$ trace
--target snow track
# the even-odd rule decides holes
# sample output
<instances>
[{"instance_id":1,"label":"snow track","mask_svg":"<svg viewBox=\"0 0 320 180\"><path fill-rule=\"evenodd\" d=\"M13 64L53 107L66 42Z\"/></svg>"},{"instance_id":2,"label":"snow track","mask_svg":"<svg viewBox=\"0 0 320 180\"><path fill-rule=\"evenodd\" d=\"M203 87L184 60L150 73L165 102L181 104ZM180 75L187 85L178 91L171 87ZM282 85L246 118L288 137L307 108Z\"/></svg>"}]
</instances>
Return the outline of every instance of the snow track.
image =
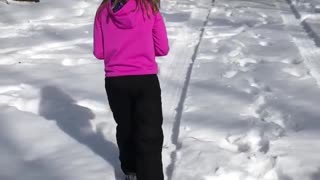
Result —
<instances>
[{"instance_id":1,"label":"snow track","mask_svg":"<svg viewBox=\"0 0 320 180\"><path fill-rule=\"evenodd\" d=\"M199 39L197 40L198 44L194 47L194 51L191 58L192 61L190 62L189 67L184 69L187 69L185 81L183 87L178 105L176 109L175 121L172 128L172 133L171 140L174 145L175 145L175 149L171 154L171 164L167 166L168 173L167 171L168 180L172 180L176 160L177 156L177 152L180 150L181 146L180 142L178 141L179 137L181 119L183 111L184 104L186 97L187 92L194 63L195 60L198 52L199 46L201 42L204 32L206 25L207 25L211 10L207 10L208 14L206 19L205 19L202 27L200 31ZM185 57L182 59L187 59L190 57ZM212 0L212 5L214 1ZM210 7L209 5L209 9L211 9ZM184 35L187 36L187 34Z\"/></svg>"},{"instance_id":2,"label":"snow track","mask_svg":"<svg viewBox=\"0 0 320 180\"><path fill-rule=\"evenodd\" d=\"M318 7L320 7L320 2L295 2L292 0L286 0L295 16L295 17L301 21L300 23L306 31L310 37L310 39L311 37L319 48L320 46L320 34L318 28L320 27L319 24L320 17L317 6ZM302 8L298 6L303 6L304 4L308 4L309 8L307 8L299 9ZM308 11L306 10L309 9Z\"/></svg>"},{"instance_id":3,"label":"snow track","mask_svg":"<svg viewBox=\"0 0 320 180\"><path fill-rule=\"evenodd\" d=\"M288 28L287 29L295 43L296 43L299 50L302 56L309 68L312 75L316 80L319 87L320 87L320 64L319 60L320 54L320 48L316 46L317 43L315 44L317 38L316 36L318 35L313 35L311 38L315 38L311 40L307 33L309 30L310 33L313 34L309 26L311 26L305 21L304 20L301 24L300 18L301 16L297 9L295 9L295 8L291 1L287 1L290 5L284 3L283 1L277 0L276 2L278 7L282 10L282 14L281 12L282 17ZM290 13L286 13L291 11L290 10L290 6L296 16L295 17ZM303 31L303 27L308 30L306 33Z\"/></svg>"}]
</instances>

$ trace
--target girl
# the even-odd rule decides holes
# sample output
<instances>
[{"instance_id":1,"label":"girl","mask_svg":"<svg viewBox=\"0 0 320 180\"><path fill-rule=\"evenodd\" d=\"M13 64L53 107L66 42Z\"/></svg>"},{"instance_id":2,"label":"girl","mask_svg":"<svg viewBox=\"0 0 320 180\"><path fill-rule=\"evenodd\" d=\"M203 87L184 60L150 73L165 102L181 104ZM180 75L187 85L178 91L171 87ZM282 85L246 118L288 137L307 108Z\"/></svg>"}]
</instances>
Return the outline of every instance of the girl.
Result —
<instances>
[{"instance_id":1,"label":"girl","mask_svg":"<svg viewBox=\"0 0 320 180\"><path fill-rule=\"evenodd\" d=\"M164 22L161 14L159 11L160 0L104 0L98 9L96 14L94 26L94 54L97 59L104 60L105 70L105 87L107 94L110 107L113 113L114 120L117 124L116 135L122 171L126 174L126 180L131 180L136 178L139 180L163 180L162 147L164 138L162 128L163 119L162 114L161 91L157 74L158 72L158 67L155 61L155 56L166 56L169 50L167 34Z\"/></svg>"}]
</instances>

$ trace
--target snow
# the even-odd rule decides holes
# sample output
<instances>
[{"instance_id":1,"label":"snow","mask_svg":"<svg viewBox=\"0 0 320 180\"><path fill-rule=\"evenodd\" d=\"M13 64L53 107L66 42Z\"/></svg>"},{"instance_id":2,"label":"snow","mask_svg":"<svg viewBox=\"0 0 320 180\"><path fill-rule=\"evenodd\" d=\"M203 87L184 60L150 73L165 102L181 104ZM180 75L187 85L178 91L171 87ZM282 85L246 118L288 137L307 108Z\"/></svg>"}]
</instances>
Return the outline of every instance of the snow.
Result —
<instances>
[{"instance_id":1,"label":"snow","mask_svg":"<svg viewBox=\"0 0 320 180\"><path fill-rule=\"evenodd\" d=\"M165 18L170 41L171 50L169 56L157 59L160 66L160 78L162 90L165 140L163 148L163 157L165 178L171 180L320 180L320 133L320 113L318 109L320 100L320 65L318 61L320 49L316 41L320 31L317 8L320 4L318 0L301 1L269 0L271 1L217 0L212 4L212 0L163 0L161 10ZM95 59L92 54L92 25L95 11L101 0L86 1L88 0L55 1L43 0L38 3L17 2L10 0L8 4L0 2L0 180L78 180L123 179L118 160L118 154L115 136L115 125L108 103L104 88L104 75L102 62ZM313 35L305 28L306 24L312 28Z\"/></svg>"},{"instance_id":2,"label":"snow","mask_svg":"<svg viewBox=\"0 0 320 180\"><path fill-rule=\"evenodd\" d=\"M217 0L211 12L208 24L206 28L190 80L190 84L182 118L179 142L183 145L179 148L174 179L239 179L243 180L252 179L266 180L271 179L317 179L314 174L318 174L320 162L317 153L319 149L319 137L315 129L319 126L317 108L318 100L305 99L319 97L319 92L316 80L311 75L298 49L286 27L279 10L270 9L270 7L277 8L275 1L262 2L232 1L221 1Z\"/></svg>"},{"instance_id":3,"label":"snow","mask_svg":"<svg viewBox=\"0 0 320 180\"><path fill-rule=\"evenodd\" d=\"M319 12L320 14L320 1L318 0L303 1L291 0L287 0L289 3L292 10L297 18L300 19L302 25L305 29L310 37L314 40L317 46L320 47L320 33L319 29L320 25L319 23L320 17Z\"/></svg>"}]
</instances>

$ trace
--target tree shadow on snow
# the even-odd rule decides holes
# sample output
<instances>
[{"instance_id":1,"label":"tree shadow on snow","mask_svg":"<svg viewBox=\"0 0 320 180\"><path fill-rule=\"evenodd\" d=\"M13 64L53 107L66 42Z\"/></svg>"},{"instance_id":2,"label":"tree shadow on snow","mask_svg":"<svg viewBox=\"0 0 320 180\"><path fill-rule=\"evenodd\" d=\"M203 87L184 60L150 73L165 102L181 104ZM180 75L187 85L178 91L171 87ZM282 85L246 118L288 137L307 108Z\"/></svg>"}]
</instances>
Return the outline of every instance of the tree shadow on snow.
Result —
<instances>
[{"instance_id":1,"label":"tree shadow on snow","mask_svg":"<svg viewBox=\"0 0 320 180\"><path fill-rule=\"evenodd\" d=\"M41 89L41 99L40 103L39 114L48 120L53 120L57 122L58 127L71 137L89 148L95 153L111 164L114 168L114 172L117 179L120 178L121 174L122 174L120 166L118 163L118 151L117 146L113 143L105 139L102 132L94 132L91 127L90 120L94 119L95 115L93 113L89 108L78 105L75 102L71 97L58 88L54 86L47 86Z\"/></svg>"}]
</instances>

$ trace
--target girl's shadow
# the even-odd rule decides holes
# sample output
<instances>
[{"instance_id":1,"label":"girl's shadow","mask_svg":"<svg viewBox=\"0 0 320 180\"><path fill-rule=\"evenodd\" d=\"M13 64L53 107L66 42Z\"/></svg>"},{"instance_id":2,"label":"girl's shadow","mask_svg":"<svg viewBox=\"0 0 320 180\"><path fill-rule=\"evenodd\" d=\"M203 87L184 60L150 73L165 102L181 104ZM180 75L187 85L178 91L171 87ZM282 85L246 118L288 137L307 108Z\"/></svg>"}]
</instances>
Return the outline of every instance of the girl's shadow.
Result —
<instances>
[{"instance_id":1,"label":"girl's shadow","mask_svg":"<svg viewBox=\"0 0 320 180\"><path fill-rule=\"evenodd\" d=\"M91 149L95 153L100 156L108 162L114 167L114 171L117 180L121 179L122 174L120 166L118 163L118 151L117 146L113 143L105 139L101 131L97 133L92 130L90 122L95 116L92 111L88 108L75 104L75 101L68 95L55 86L47 86L41 89L41 99L39 107L39 114L48 120L54 120L57 124L60 129L80 143L85 145Z\"/></svg>"}]
</instances>

